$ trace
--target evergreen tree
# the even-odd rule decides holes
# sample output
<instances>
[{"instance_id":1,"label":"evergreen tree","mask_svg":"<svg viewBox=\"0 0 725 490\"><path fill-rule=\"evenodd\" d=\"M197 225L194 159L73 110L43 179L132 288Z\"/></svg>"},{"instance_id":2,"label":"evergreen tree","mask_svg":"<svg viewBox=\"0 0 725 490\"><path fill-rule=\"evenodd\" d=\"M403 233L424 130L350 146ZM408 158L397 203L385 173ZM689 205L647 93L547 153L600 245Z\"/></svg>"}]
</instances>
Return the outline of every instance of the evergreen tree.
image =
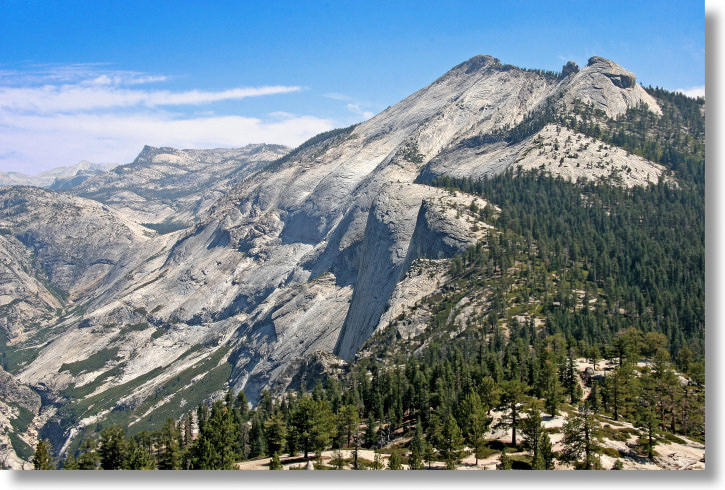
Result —
<instances>
[{"instance_id":1,"label":"evergreen tree","mask_svg":"<svg viewBox=\"0 0 725 490\"><path fill-rule=\"evenodd\" d=\"M435 454L433 446L430 442L426 440L423 446L423 451L424 459L427 464L429 469L431 468L431 464L435 456Z\"/></svg>"},{"instance_id":2,"label":"evergreen tree","mask_svg":"<svg viewBox=\"0 0 725 490\"><path fill-rule=\"evenodd\" d=\"M584 465L585 469L589 470L594 468L596 464L596 456L599 451L597 441L600 436L600 431L599 424L596 420L592 411L584 404L580 404L577 413L570 416L564 426L564 434L562 456L562 460L569 462L577 461L584 454Z\"/></svg>"},{"instance_id":3,"label":"evergreen tree","mask_svg":"<svg viewBox=\"0 0 725 490\"><path fill-rule=\"evenodd\" d=\"M388 464L388 470L402 470L401 458L399 452L394 449L390 454Z\"/></svg>"},{"instance_id":4,"label":"evergreen tree","mask_svg":"<svg viewBox=\"0 0 725 490\"><path fill-rule=\"evenodd\" d=\"M346 447L350 447L353 435L358 430L359 420L358 412L357 408L353 405L348 404L341 407L338 418L338 433L346 440Z\"/></svg>"},{"instance_id":5,"label":"evergreen tree","mask_svg":"<svg viewBox=\"0 0 725 490\"><path fill-rule=\"evenodd\" d=\"M460 458L461 450L463 448L464 440L460 429L457 424L455 419L452 414L448 414L445 421L437 443L437 447L441 455L445 459L447 469L455 469L455 465Z\"/></svg>"},{"instance_id":6,"label":"evergreen tree","mask_svg":"<svg viewBox=\"0 0 725 490\"><path fill-rule=\"evenodd\" d=\"M272 470L281 470L283 469L279 456L278 452L274 452L270 462L269 469Z\"/></svg>"},{"instance_id":7,"label":"evergreen tree","mask_svg":"<svg viewBox=\"0 0 725 490\"><path fill-rule=\"evenodd\" d=\"M640 445L645 449L647 456L650 460L654 459L655 436L659 428L660 420L657 408L658 390L657 382L652 372L647 367L639 380L640 391L636 408L635 414L637 422L644 430L644 437L640 437Z\"/></svg>"},{"instance_id":8,"label":"evergreen tree","mask_svg":"<svg viewBox=\"0 0 725 490\"><path fill-rule=\"evenodd\" d=\"M461 417L463 421L463 429L466 441L474 450L476 460L475 464L478 465L478 460L485 443L485 435L491 423L491 419L488 415L479 396L476 392L469 392L464 399L461 405Z\"/></svg>"},{"instance_id":9,"label":"evergreen tree","mask_svg":"<svg viewBox=\"0 0 725 490\"><path fill-rule=\"evenodd\" d=\"M63 465L62 469L65 470L78 470L79 466L77 461L73 454L69 451L63 463Z\"/></svg>"},{"instance_id":10,"label":"evergreen tree","mask_svg":"<svg viewBox=\"0 0 725 490\"><path fill-rule=\"evenodd\" d=\"M124 469L135 470L147 470L154 469L153 461L150 454L146 448L135 440L131 439L127 444L126 452L123 467Z\"/></svg>"},{"instance_id":11,"label":"evergreen tree","mask_svg":"<svg viewBox=\"0 0 725 490\"><path fill-rule=\"evenodd\" d=\"M415 428L415 432L410 444L409 466L411 470L419 470L423 468L424 450L425 443L420 418L419 418Z\"/></svg>"},{"instance_id":12,"label":"evergreen tree","mask_svg":"<svg viewBox=\"0 0 725 490\"><path fill-rule=\"evenodd\" d=\"M250 450L249 457L253 458L267 453L267 442L265 436L265 426L262 420L262 415L257 411L252 418L252 423L249 435L250 443Z\"/></svg>"},{"instance_id":13,"label":"evergreen tree","mask_svg":"<svg viewBox=\"0 0 725 490\"><path fill-rule=\"evenodd\" d=\"M159 434L158 445L159 454L158 459L158 467L162 470L175 470L181 468L181 458L182 454L179 442L181 435L174 420L169 418L166 421Z\"/></svg>"},{"instance_id":14,"label":"evergreen tree","mask_svg":"<svg viewBox=\"0 0 725 490\"><path fill-rule=\"evenodd\" d=\"M342 470L344 467L345 462L344 459L343 455L340 449L337 449L334 454L334 455L331 459L331 463L335 468L337 470Z\"/></svg>"},{"instance_id":15,"label":"evergreen tree","mask_svg":"<svg viewBox=\"0 0 725 490\"><path fill-rule=\"evenodd\" d=\"M540 444L544 431L542 425L541 413L536 404L532 404L530 408L526 412L526 418L522 419L521 429L524 439L524 447L531 452L532 468L536 469L543 469L544 462L542 457L541 461L537 461L540 457ZM537 468L537 463L540 467Z\"/></svg>"},{"instance_id":16,"label":"evergreen tree","mask_svg":"<svg viewBox=\"0 0 725 490\"><path fill-rule=\"evenodd\" d=\"M540 469L550 470L554 470L554 454L551 442L549 435L545 431L541 435L539 446L540 446L539 453L544 463L544 467Z\"/></svg>"},{"instance_id":17,"label":"evergreen tree","mask_svg":"<svg viewBox=\"0 0 725 490\"><path fill-rule=\"evenodd\" d=\"M507 455L505 447L503 449L502 447L500 459L498 467L501 470L511 470L512 468L512 462L508 455Z\"/></svg>"},{"instance_id":18,"label":"evergreen tree","mask_svg":"<svg viewBox=\"0 0 725 490\"><path fill-rule=\"evenodd\" d=\"M269 419L264 424L265 435L267 446L267 451L270 453L275 454L279 452L284 448L286 440L287 428L285 422L278 413Z\"/></svg>"},{"instance_id":19,"label":"evergreen tree","mask_svg":"<svg viewBox=\"0 0 725 490\"><path fill-rule=\"evenodd\" d=\"M240 415L242 420L246 420L249 409L248 406L248 402L246 396L244 392L240 390L236 398L235 403L235 407L238 411Z\"/></svg>"},{"instance_id":20,"label":"evergreen tree","mask_svg":"<svg viewBox=\"0 0 725 490\"><path fill-rule=\"evenodd\" d=\"M374 458L371 467L374 470L383 470L384 468L383 458L378 449L374 449Z\"/></svg>"},{"instance_id":21,"label":"evergreen tree","mask_svg":"<svg viewBox=\"0 0 725 490\"><path fill-rule=\"evenodd\" d=\"M78 469L83 470L97 470L100 460L97 450L97 441L94 439L86 439L81 445L80 449L81 453L77 459Z\"/></svg>"},{"instance_id":22,"label":"evergreen tree","mask_svg":"<svg viewBox=\"0 0 725 490\"><path fill-rule=\"evenodd\" d=\"M304 453L305 459L309 460L309 452L313 450L317 451L319 456L320 451L328 445L334 430L334 422L329 404L326 400L315 400L309 396L305 396L298 403L292 417L290 431Z\"/></svg>"},{"instance_id":23,"label":"evergreen tree","mask_svg":"<svg viewBox=\"0 0 725 490\"><path fill-rule=\"evenodd\" d=\"M364 435L364 447L370 448L374 448L377 444L378 438L375 421L371 418L369 418L366 424L366 427Z\"/></svg>"},{"instance_id":24,"label":"evergreen tree","mask_svg":"<svg viewBox=\"0 0 725 490\"><path fill-rule=\"evenodd\" d=\"M101 468L105 470L117 470L123 468L126 458L126 443L124 430L118 426L109 426L102 431L100 435L100 444L98 450L100 460Z\"/></svg>"},{"instance_id":25,"label":"evergreen tree","mask_svg":"<svg viewBox=\"0 0 725 490\"><path fill-rule=\"evenodd\" d=\"M183 446L186 450L193 442L193 434L192 430L193 424L193 418L191 412L189 412L184 419L183 430Z\"/></svg>"},{"instance_id":26,"label":"evergreen tree","mask_svg":"<svg viewBox=\"0 0 725 490\"><path fill-rule=\"evenodd\" d=\"M55 469L52 459L52 446L46 438L38 441L32 461L34 469L39 470L48 470Z\"/></svg>"},{"instance_id":27,"label":"evergreen tree","mask_svg":"<svg viewBox=\"0 0 725 490\"><path fill-rule=\"evenodd\" d=\"M192 449L192 468L197 469L231 469L238 458L236 451L238 446L237 433L239 429L233 412L221 401L215 401L212 407L211 413L203 424L199 436L196 440ZM198 411L203 413L203 409Z\"/></svg>"},{"instance_id":28,"label":"evergreen tree","mask_svg":"<svg viewBox=\"0 0 725 490\"><path fill-rule=\"evenodd\" d=\"M562 402L562 390L557 371L556 365L552 362L548 360L544 363L544 368L542 373L544 388L543 393L545 400L545 409L553 416L558 415L558 409Z\"/></svg>"},{"instance_id":29,"label":"evergreen tree","mask_svg":"<svg viewBox=\"0 0 725 490\"><path fill-rule=\"evenodd\" d=\"M511 429L512 437L512 443L515 447L517 443L516 431L520 423L519 416L519 409L518 405L523 401L525 392L528 388L525 384L517 379L504 381L501 385L503 394L502 398L503 406L509 411L506 417L502 422Z\"/></svg>"},{"instance_id":30,"label":"evergreen tree","mask_svg":"<svg viewBox=\"0 0 725 490\"><path fill-rule=\"evenodd\" d=\"M621 415L628 415L630 411L631 401L633 390L633 372L631 364L627 362L616 367L613 374L607 377L608 397L611 402L613 413L613 417L615 421L619 420Z\"/></svg>"}]
</instances>

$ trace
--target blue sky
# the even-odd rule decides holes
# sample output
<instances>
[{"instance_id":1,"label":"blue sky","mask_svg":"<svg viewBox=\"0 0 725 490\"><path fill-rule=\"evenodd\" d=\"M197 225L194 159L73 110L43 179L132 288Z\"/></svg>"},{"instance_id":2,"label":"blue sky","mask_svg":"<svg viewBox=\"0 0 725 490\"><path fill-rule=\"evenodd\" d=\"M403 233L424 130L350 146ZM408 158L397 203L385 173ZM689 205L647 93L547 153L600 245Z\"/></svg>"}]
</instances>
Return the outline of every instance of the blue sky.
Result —
<instances>
[{"instance_id":1,"label":"blue sky","mask_svg":"<svg viewBox=\"0 0 725 490\"><path fill-rule=\"evenodd\" d=\"M4 0L0 6L0 170L30 173L83 160L128 163L144 144L189 147L239 146L252 142L275 142L294 145L323 130L364 120L422 87L458 63L477 54L492 54L503 62L527 67L557 70L570 58L583 66L591 55L606 56L634 72L641 83L700 93L705 81L704 3L683 1L531 2L324 1L312 2L134 2L57 2Z\"/></svg>"}]
</instances>

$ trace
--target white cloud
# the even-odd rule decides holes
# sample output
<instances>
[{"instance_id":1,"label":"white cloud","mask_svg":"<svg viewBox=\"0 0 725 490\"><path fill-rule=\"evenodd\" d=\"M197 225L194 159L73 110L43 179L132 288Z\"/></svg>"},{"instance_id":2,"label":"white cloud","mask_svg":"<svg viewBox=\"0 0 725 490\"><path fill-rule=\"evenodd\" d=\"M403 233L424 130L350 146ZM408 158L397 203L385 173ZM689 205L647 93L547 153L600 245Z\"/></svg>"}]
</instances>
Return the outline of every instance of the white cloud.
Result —
<instances>
[{"instance_id":1,"label":"white cloud","mask_svg":"<svg viewBox=\"0 0 725 490\"><path fill-rule=\"evenodd\" d=\"M111 83L118 85L135 85L162 82L170 79L167 75L152 75L135 71L125 70L110 70L107 63L76 63L78 64L59 65L55 64L33 65L27 66L22 69L0 69L0 85L21 86L44 84L82 83L91 83L97 79L106 79Z\"/></svg>"},{"instance_id":2,"label":"white cloud","mask_svg":"<svg viewBox=\"0 0 725 490\"><path fill-rule=\"evenodd\" d=\"M47 85L40 87L0 87L0 110L27 111L42 113L68 112L140 106L151 107L182 105L196 105L215 102L299 91L300 87L288 86L243 87L219 91L205 91L195 90L176 92L161 90L152 91L120 88L108 85L107 78L98 77L102 80L95 79L93 84L85 85L63 85L59 86Z\"/></svg>"},{"instance_id":3,"label":"white cloud","mask_svg":"<svg viewBox=\"0 0 725 490\"><path fill-rule=\"evenodd\" d=\"M17 171L32 174L51 168L75 163L83 159L99 162L127 163L131 161L144 145L192 148L236 147L251 143L277 143L294 146L319 133L331 129L335 126L332 121L310 116L296 116L272 120L238 116L219 116L179 118L165 113L111 114L10 115L0 113L0 148L8 150L0 156L0 171Z\"/></svg>"},{"instance_id":4,"label":"white cloud","mask_svg":"<svg viewBox=\"0 0 725 490\"><path fill-rule=\"evenodd\" d=\"M333 100L342 101L349 101L353 100L352 98L346 95L335 92L329 92L331 93L326 93L322 95L325 97Z\"/></svg>"},{"instance_id":5,"label":"white cloud","mask_svg":"<svg viewBox=\"0 0 725 490\"><path fill-rule=\"evenodd\" d=\"M363 109L367 104L358 101L347 95L335 92L331 92L323 94L324 97L337 101L346 102L345 106L347 110L358 116L360 116L364 119L371 119L375 114L371 111Z\"/></svg>"},{"instance_id":6,"label":"white cloud","mask_svg":"<svg viewBox=\"0 0 725 490\"><path fill-rule=\"evenodd\" d=\"M374 114L373 112L362 109L361 105L357 103L349 103L345 106L349 111L353 113L361 116L365 119L370 119Z\"/></svg>"},{"instance_id":7,"label":"white cloud","mask_svg":"<svg viewBox=\"0 0 725 490\"><path fill-rule=\"evenodd\" d=\"M58 166L73 164L81 160L124 163L131 161L145 144L191 148L236 147L251 143L277 143L295 146L312 136L335 126L332 120L278 111L261 118L238 115L219 115L204 105L216 102L300 91L298 86L275 85L258 87L239 87L215 91L194 90L176 91L159 89L149 90L142 85L167 81L168 76L104 69L104 65L81 64L76 65L43 67L22 71L4 70L0 74L0 171L17 171L33 174ZM196 106L195 111L177 111L182 106ZM166 107L176 107L175 112L169 112Z\"/></svg>"},{"instance_id":8,"label":"white cloud","mask_svg":"<svg viewBox=\"0 0 725 490\"><path fill-rule=\"evenodd\" d=\"M695 98L700 97L705 97L705 85L692 87L688 89L683 89L681 88L674 91L678 92L685 94L684 95Z\"/></svg>"}]
</instances>

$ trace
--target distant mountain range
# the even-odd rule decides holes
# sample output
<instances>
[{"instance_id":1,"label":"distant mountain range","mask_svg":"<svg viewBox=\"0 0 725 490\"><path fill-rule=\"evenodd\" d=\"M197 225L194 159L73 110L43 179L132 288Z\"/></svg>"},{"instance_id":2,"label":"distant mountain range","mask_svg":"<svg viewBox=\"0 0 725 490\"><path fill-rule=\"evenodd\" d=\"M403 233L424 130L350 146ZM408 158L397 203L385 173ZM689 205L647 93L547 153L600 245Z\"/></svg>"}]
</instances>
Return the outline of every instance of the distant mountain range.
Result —
<instances>
[{"instance_id":1,"label":"distant mountain range","mask_svg":"<svg viewBox=\"0 0 725 490\"><path fill-rule=\"evenodd\" d=\"M94 163L83 160L75 165L67 167L57 167L32 176L17 172L0 172L0 186L24 185L28 186L49 187L57 181L62 181L77 177L86 177L92 175L106 172L118 165L113 163Z\"/></svg>"}]
</instances>

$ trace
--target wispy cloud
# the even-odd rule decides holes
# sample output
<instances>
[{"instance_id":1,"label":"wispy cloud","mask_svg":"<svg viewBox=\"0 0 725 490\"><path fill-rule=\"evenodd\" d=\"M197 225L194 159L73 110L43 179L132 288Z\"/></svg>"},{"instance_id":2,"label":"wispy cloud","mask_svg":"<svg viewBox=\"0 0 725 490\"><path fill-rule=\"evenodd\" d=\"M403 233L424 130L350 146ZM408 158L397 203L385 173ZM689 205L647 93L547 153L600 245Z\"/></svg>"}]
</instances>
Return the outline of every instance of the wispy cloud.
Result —
<instances>
[{"instance_id":1,"label":"wispy cloud","mask_svg":"<svg viewBox=\"0 0 725 490\"><path fill-rule=\"evenodd\" d=\"M333 100L344 101L349 101L354 100L350 97L346 95L334 92L329 92L331 93L326 93L322 95L325 97Z\"/></svg>"},{"instance_id":2,"label":"wispy cloud","mask_svg":"<svg viewBox=\"0 0 725 490\"><path fill-rule=\"evenodd\" d=\"M365 108L368 104L355 100L354 98L347 95L335 92L331 92L323 94L324 97L341 102L346 102L345 108L349 111L358 116L360 116L364 119L369 119L374 116L374 112L370 111Z\"/></svg>"},{"instance_id":3,"label":"wispy cloud","mask_svg":"<svg viewBox=\"0 0 725 490\"><path fill-rule=\"evenodd\" d=\"M674 91L680 92L687 96L695 98L700 97L705 97L705 86L704 85L700 86L697 86L686 89L681 88Z\"/></svg>"},{"instance_id":4,"label":"wispy cloud","mask_svg":"<svg viewBox=\"0 0 725 490\"><path fill-rule=\"evenodd\" d=\"M46 113L88 111L98 109L121 108L137 106L150 107L185 105L194 105L268 95L289 93L299 91L300 87L286 86L244 87L212 92L195 90L176 92L165 90L150 91L112 87L102 84L95 85L73 85L30 87L0 87L0 110L29 111Z\"/></svg>"},{"instance_id":5,"label":"wispy cloud","mask_svg":"<svg viewBox=\"0 0 725 490\"><path fill-rule=\"evenodd\" d=\"M105 66L80 64L23 71L0 71L0 146L4 151L0 158L0 171L18 171L32 174L57 166L73 164L80 160L124 163L132 160L143 145L208 148L241 146L248 143L263 142L296 145L316 134L334 127L334 122L326 119L277 111L263 118L238 115L220 115L205 105L217 102L295 92L301 90L299 86L276 85L257 87L239 87L216 91L194 90L177 91L158 89L148 89L148 85L166 82L169 78L164 75L108 70ZM194 107L193 111L181 108Z\"/></svg>"},{"instance_id":6,"label":"wispy cloud","mask_svg":"<svg viewBox=\"0 0 725 490\"><path fill-rule=\"evenodd\" d=\"M374 113L373 112L362 109L361 105L357 103L349 103L345 105L349 111L361 116L365 119L369 119L373 117Z\"/></svg>"},{"instance_id":7,"label":"wispy cloud","mask_svg":"<svg viewBox=\"0 0 725 490\"><path fill-rule=\"evenodd\" d=\"M135 85L162 82L171 79L165 75L151 74L128 70L117 70L111 69L108 63L77 63L64 65L54 64L37 64L25 66L21 69L0 69L0 85L7 86L22 86L44 84L82 83L92 83L96 81L105 81L119 85Z\"/></svg>"}]
</instances>

